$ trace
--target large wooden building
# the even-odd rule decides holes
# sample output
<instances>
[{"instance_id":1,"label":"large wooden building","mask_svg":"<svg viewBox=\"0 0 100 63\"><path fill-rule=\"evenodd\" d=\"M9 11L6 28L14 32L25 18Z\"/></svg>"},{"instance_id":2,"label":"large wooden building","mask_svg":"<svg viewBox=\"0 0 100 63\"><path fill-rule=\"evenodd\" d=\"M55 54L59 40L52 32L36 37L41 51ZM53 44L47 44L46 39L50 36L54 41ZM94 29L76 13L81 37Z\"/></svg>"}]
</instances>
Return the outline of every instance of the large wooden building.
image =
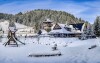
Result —
<instances>
[{"instance_id":1,"label":"large wooden building","mask_svg":"<svg viewBox=\"0 0 100 63\"><path fill-rule=\"evenodd\" d=\"M44 30L48 31L47 32L51 31L51 27L53 26L52 22L53 23L50 19L45 19L47 20L43 21L43 25L42 25Z\"/></svg>"},{"instance_id":2,"label":"large wooden building","mask_svg":"<svg viewBox=\"0 0 100 63\"><path fill-rule=\"evenodd\" d=\"M84 29L85 23L80 23L67 25L65 24L55 23L57 24L53 25L52 29L48 34L55 37L78 37L82 34Z\"/></svg>"}]
</instances>

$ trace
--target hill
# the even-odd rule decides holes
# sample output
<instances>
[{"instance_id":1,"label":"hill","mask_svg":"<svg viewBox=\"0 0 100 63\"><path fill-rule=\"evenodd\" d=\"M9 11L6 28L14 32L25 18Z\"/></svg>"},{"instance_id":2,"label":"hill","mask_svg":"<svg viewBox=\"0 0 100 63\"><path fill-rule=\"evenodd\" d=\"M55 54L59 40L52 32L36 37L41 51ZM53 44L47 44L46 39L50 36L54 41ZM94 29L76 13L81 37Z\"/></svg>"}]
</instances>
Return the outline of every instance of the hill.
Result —
<instances>
[{"instance_id":1,"label":"hill","mask_svg":"<svg viewBox=\"0 0 100 63\"><path fill-rule=\"evenodd\" d=\"M50 19L54 21L52 22L66 23L66 22L69 23L80 23L85 22L87 21L80 19L82 18L78 18L71 14L63 11L50 10L42 9L39 9L35 10L29 11L25 13L19 12L19 13L14 15L10 14L8 14L0 13L0 19L3 19L12 20L18 23L23 24L29 26L35 27L36 28L37 26L37 30L42 22L43 20L44 22L45 18L50 18Z\"/></svg>"},{"instance_id":2,"label":"hill","mask_svg":"<svg viewBox=\"0 0 100 63\"><path fill-rule=\"evenodd\" d=\"M49 10L38 9L36 10L35 10L24 13L21 12L15 15L15 21L21 23L26 24L24 25L29 25L29 26L34 24L34 22L41 22L45 20L45 18L49 18L55 22L64 23L66 23L66 21L69 23L75 23L86 22L80 18L78 18L73 15L63 11Z\"/></svg>"}]
</instances>

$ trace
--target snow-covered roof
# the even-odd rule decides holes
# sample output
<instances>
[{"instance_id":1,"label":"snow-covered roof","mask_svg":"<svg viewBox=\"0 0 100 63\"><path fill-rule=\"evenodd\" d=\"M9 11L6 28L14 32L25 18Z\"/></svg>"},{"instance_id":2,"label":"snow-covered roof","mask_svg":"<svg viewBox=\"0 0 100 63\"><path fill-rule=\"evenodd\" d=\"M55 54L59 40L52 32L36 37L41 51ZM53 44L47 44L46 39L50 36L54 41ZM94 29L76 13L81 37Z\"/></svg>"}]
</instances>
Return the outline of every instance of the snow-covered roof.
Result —
<instances>
[{"instance_id":1,"label":"snow-covered roof","mask_svg":"<svg viewBox=\"0 0 100 63\"><path fill-rule=\"evenodd\" d=\"M42 33L43 34L47 34L47 31L43 29L41 29Z\"/></svg>"},{"instance_id":2,"label":"snow-covered roof","mask_svg":"<svg viewBox=\"0 0 100 63\"><path fill-rule=\"evenodd\" d=\"M68 33L68 34L72 33L70 34L75 33L81 33L80 30L75 30L73 26L71 25L64 24L56 23L62 28L60 29L54 29L54 28L56 24L53 25L50 32L49 33L49 34L53 34L56 33L54 34L61 33L66 33L64 34ZM68 31L67 29L64 28L70 28L71 30L72 31Z\"/></svg>"},{"instance_id":3,"label":"snow-covered roof","mask_svg":"<svg viewBox=\"0 0 100 63\"><path fill-rule=\"evenodd\" d=\"M49 34L54 33L73 33L71 32L70 32L64 29L60 29L58 30L53 30L49 32Z\"/></svg>"},{"instance_id":4,"label":"snow-covered roof","mask_svg":"<svg viewBox=\"0 0 100 63\"><path fill-rule=\"evenodd\" d=\"M44 22L52 22L52 19L51 21L48 17Z\"/></svg>"},{"instance_id":5,"label":"snow-covered roof","mask_svg":"<svg viewBox=\"0 0 100 63\"><path fill-rule=\"evenodd\" d=\"M84 24L85 23L77 23L75 24L69 24L72 25L75 29L82 30L82 28Z\"/></svg>"},{"instance_id":6,"label":"snow-covered roof","mask_svg":"<svg viewBox=\"0 0 100 63\"><path fill-rule=\"evenodd\" d=\"M66 25L68 24L64 24L56 23L62 28L66 27L71 28L71 26ZM53 27L54 28L56 24L54 24L51 28L53 31Z\"/></svg>"},{"instance_id":7,"label":"snow-covered roof","mask_svg":"<svg viewBox=\"0 0 100 63\"><path fill-rule=\"evenodd\" d=\"M13 32L17 31L16 30L16 28L14 27L9 27L9 30Z\"/></svg>"},{"instance_id":8,"label":"snow-covered roof","mask_svg":"<svg viewBox=\"0 0 100 63\"><path fill-rule=\"evenodd\" d=\"M58 25L62 28L66 27L71 28L71 27L65 24L60 24Z\"/></svg>"},{"instance_id":9,"label":"snow-covered roof","mask_svg":"<svg viewBox=\"0 0 100 63\"><path fill-rule=\"evenodd\" d=\"M56 24L54 25L53 25L52 29L49 33L49 34L52 33L73 33L71 32L66 30L64 27L66 27L70 28L68 25L64 24L59 24L58 22L58 24L61 28L62 29L58 29L54 30L53 28L54 28Z\"/></svg>"}]
</instances>

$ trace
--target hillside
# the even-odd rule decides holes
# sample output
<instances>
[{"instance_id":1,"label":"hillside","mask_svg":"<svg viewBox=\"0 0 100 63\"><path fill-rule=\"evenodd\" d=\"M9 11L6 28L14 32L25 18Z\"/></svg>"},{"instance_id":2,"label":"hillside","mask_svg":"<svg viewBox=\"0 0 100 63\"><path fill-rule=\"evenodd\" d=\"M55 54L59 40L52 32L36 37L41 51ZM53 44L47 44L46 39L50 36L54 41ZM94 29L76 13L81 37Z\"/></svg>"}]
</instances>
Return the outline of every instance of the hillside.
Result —
<instances>
[{"instance_id":1,"label":"hillside","mask_svg":"<svg viewBox=\"0 0 100 63\"><path fill-rule=\"evenodd\" d=\"M50 18L52 20L56 22L65 23L67 20L69 24L70 23L76 23L83 22L85 21L80 18L78 18L71 14L63 11L50 10L38 9L37 10L33 10L25 13L19 12L19 13L14 15L10 14L0 13L0 19L11 19L15 17L15 21L20 22L18 23L22 23L29 25L31 25L29 23L38 21L42 21L46 18ZM28 24L27 23L28 21Z\"/></svg>"},{"instance_id":2,"label":"hillside","mask_svg":"<svg viewBox=\"0 0 100 63\"><path fill-rule=\"evenodd\" d=\"M31 26L35 28L36 28L37 31L40 27L41 22L45 20L46 18L50 18L50 19L54 21L52 22L66 23L67 20L67 23L77 23L86 22L80 18L78 18L71 14L63 11L50 10L38 9L36 10L29 11L25 13L19 12L19 13L14 15L10 14L6 14L0 13L0 19L5 19L15 21L15 22L29 26Z\"/></svg>"},{"instance_id":3,"label":"hillside","mask_svg":"<svg viewBox=\"0 0 100 63\"><path fill-rule=\"evenodd\" d=\"M15 15L3 13L0 13L0 19L6 19L4 20L13 19L11 18Z\"/></svg>"},{"instance_id":4,"label":"hillside","mask_svg":"<svg viewBox=\"0 0 100 63\"><path fill-rule=\"evenodd\" d=\"M64 23L66 23L66 21L69 23L76 23L83 22L85 21L80 18L78 18L73 15L63 11L49 10L37 9L39 10L35 10L24 13L21 12L15 15L15 21L21 23L25 24L26 25L30 25L30 26L34 24L34 22L40 22L45 20L45 18L49 18L55 22Z\"/></svg>"},{"instance_id":5,"label":"hillside","mask_svg":"<svg viewBox=\"0 0 100 63\"><path fill-rule=\"evenodd\" d=\"M4 32L8 32L8 28L9 24L8 20L3 21L5 22L0 22L0 27ZM17 23L15 23L17 29L26 28L27 26Z\"/></svg>"}]
</instances>

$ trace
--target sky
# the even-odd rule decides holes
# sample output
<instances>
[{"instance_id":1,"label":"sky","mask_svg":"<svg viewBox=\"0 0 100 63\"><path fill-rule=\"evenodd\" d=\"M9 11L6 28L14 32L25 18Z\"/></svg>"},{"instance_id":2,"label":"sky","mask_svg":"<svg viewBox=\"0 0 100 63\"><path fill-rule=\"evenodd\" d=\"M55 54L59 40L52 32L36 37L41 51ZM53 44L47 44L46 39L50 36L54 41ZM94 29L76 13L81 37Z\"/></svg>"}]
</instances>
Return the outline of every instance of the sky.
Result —
<instances>
[{"instance_id":1,"label":"sky","mask_svg":"<svg viewBox=\"0 0 100 63\"><path fill-rule=\"evenodd\" d=\"M96 18L96 16L100 16L100 0L0 0L0 13L17 14L15 13L23 12L23 13L31 10L40 9L49 9L54 10L63 11L73 14L75 17L82 18L82 19L87 21L91 23L95 23L94 22Z\"/></svg>"}]
</instances>

